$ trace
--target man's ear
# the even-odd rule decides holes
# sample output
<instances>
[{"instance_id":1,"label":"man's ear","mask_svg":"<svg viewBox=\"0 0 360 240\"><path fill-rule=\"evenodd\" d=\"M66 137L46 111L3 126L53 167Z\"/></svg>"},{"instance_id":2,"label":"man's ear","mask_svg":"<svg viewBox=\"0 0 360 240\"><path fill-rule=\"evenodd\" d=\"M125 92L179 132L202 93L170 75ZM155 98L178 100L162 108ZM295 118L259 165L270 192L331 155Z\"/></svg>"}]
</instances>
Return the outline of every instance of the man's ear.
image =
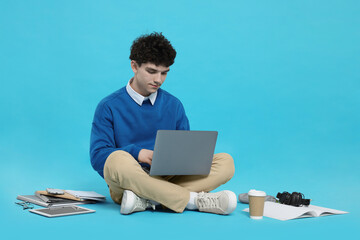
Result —
<instances>
[{"instance_id":1,"label":"man's ear","mask_svg":"<svg viewBox=\"0 0 360 240\"><path fill-rule=\"evenodd\" d=\"M137 72L139 67L135 60L131 60L131 67L134 73L136 73Z\"/></svg>"}]
</instances>

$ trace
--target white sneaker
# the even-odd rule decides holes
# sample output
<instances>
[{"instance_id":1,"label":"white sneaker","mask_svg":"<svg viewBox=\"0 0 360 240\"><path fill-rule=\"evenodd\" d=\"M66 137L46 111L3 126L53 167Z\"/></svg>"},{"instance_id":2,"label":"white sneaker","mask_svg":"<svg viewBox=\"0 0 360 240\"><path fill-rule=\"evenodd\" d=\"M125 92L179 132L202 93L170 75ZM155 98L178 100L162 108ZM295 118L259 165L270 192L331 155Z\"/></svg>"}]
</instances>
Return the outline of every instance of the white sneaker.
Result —
<instances>
[{"instance_id":1,"label":"white sneaker","mask_svg":"<svg viewBox=\"0 0 360 240\"><path fill-rule=\"evenodd\" d=\"M222 191L214 193L208 193L200 192L196 198L195 199L195 203L200 211L225 215L232 213L236 208L237 204L237 199L235 194L231 191L225 190L226 191Z\"/></svg>"},{"instance_id":2,"label":"white sneaker","mask_svg":"<svg viewBox=\"0 0 360 240\"><path fill-rule=\"evenodd\" d=\"M121 205L120 213L123 214L130 214L134 212L145 211L146 209L151 207L154 211L155 209L155 205L150 203L150 201L139 197L136 194L129 190L125 190L123 194Z\"/></svg>"}]
</instances>

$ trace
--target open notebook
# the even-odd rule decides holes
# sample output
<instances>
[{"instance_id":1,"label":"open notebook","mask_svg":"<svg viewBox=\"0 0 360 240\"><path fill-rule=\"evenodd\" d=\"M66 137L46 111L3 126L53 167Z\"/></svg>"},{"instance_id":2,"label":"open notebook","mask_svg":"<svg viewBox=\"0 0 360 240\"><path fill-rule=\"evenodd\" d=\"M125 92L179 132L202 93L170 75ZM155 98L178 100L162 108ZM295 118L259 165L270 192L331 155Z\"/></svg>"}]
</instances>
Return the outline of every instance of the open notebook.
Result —
<instances>
[{"instance_id":1,"label":"open notebook","mask_svg":"<svg viewBox=\"0 0 360 240\"><path fill-rule=\"evenodd\" d=\"M320 207L312 205L307 206L297 207L292 206L273 202L270 202L266 201L264 207L264 216L276 219L285 221L286 220L301 218L310 217L315 217L331 215L338 214L344 214L349 212L347 212L342 211L326 208ZM249 208L247 208L242 211L249 212Z\"/></svg>"}]
</instances>

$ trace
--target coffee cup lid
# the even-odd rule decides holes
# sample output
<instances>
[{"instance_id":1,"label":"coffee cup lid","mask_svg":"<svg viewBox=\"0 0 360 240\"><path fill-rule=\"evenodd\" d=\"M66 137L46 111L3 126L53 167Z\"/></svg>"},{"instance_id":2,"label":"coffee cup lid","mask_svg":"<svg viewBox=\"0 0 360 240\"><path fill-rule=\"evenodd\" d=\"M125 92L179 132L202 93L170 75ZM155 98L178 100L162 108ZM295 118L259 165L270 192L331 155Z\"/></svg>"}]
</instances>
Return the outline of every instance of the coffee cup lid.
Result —
<instances>
[{"instance_id":1,"label":"coffee cup lid","mask_svg":"<svg viewBox=\"0 0 360 240\"><path fill-rule=\"evenodd\" d=\"M264 196L265 198L266 194L264 191L260 191L253 189L251 189L248 193L249 196Z\"/></svg>"}]
</instances>

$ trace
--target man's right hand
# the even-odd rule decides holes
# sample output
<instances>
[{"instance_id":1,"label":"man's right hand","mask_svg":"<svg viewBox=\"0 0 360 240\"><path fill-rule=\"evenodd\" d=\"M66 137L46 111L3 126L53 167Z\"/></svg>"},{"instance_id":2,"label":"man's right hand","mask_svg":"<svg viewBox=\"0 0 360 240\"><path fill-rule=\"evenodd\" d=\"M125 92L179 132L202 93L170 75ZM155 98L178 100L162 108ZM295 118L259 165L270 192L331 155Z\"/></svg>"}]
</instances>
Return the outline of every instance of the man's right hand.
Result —
<instances>
[{"instance_id":1,"label":"man's right hand","mask_svg":"<svg viewBox=\"0 0 360 240\"><path fill-rule=\"evenodd\" d=\"M147 164L151 165L153 156L153 151L151 150L146 149L142 149L139 153L138 158L139 162L143 163L147 163Z\"/></svg>"}]
</instances>

